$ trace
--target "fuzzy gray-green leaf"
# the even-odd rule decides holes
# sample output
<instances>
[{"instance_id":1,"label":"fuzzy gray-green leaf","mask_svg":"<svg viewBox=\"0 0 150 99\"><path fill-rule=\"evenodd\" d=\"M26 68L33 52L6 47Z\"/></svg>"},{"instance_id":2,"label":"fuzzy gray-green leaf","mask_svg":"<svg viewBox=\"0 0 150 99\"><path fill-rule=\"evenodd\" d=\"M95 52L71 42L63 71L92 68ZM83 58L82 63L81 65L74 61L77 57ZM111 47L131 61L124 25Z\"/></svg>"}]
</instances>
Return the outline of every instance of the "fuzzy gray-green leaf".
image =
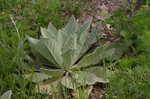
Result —
<instances>
[{"instance_id":1,"label":"fuzzy gray-green leaf","mask_svg":"<svg viewBox=\"0 0 150 99\"><path fill-rule=\"evenodd\" d=\"M40 40L35 39L30 37L28 37L28 39L32 46L30 47L32 47L39 53L43 56L49 61L56 65L57 65L57 64L49 49L46 47L48 47L46 41L47 43L47 39L44 39L44 38Z\"/></svg>"},{"instance_id":2,"label":"fuzzy gray-green leaf","mask_svg":"<svg viewBox=\"0 0 150 99\"><path fill-rule=\"evenodd\" d=\"M12 91L10 90L6 92L1 96L0 95L0 99L11 99Z\"/></svg>"},{"instance_id":3,"label":"fuzzy gray-green leaf","mask_svg":"<svg viewBox=\"0 0 150 99\"><path fill-rule=\"evenodd\" d=\"M80 60L78 64L76 65L83 67L84 67L97 64L101 61L107 57L111 57L115 51L115 49L114 48L108 49L109 48L109 44L105 44L105 45L97 47L93 52L88 54Z\"/></svg>"}]
</instances>

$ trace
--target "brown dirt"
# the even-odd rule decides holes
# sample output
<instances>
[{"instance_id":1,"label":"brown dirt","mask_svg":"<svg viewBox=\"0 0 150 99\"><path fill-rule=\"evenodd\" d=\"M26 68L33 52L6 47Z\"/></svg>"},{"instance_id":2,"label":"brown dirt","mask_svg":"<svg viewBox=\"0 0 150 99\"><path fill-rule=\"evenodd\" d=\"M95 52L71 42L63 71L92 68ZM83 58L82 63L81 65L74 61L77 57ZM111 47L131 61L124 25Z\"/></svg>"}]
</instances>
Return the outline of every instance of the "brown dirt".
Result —
<instances>
[{"instance_id":1,"label":"brown dirt","mask_svg":"<svg viewBox=\"0 0 150 99\"><path fill-rule=\"evenodd\" d=\"M105 19L105 15L103 14L111 13L116 10L126 2L122 2L126 0L83 0L84 2L88 2L87 7L83 13L82 14L80 18L80 20L84 20L88 18L89 17L93 17L94 19L94 21L101 21Z\"/></svg>"},{"instance_id":2,"label":"brown dirt","mask_svg":"<svg viewBox=\"0 0 150 99\"><path fill-rule=\"evenodd\" d=\"M105 97L105 93L104 89L106 88L106 84L98 83L94 85L92 90L89 96L89 99L107 99Z\"/></svg>"}]
</instances>

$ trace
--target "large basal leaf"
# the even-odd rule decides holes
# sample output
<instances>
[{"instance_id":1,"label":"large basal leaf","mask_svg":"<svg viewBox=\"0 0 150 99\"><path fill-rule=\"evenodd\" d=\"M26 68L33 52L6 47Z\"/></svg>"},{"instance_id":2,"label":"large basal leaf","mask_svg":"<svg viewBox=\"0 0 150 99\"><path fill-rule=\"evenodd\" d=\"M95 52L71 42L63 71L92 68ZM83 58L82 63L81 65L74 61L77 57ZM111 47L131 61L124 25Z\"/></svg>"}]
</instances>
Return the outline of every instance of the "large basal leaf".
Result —
<instances>
[{"instance_id":1,"label":"large basal leaf","mask_svg":"<svg viewBox=\"0 0 150 99\"><path fill-rule=\"evenodd\" d=\"M88 48L86 47L89 47L88 44L87 40L89 40L89 36L90 36L88 32L92 21L92 18L91 18L88 20L82 25L81 26L78 31L77 34L78 38L77 39L77 48L76 52L77 50L76 54L77 54L75 62L85 53L86 50L87 52Z\"/></svg>"},{"instance_id":2,"label":"large basal leaf","mask_svg":"<svg viewBox=\"0 0 150 99\"><path fill-rule=\"evenodd\" d=\"M63 56L65 56L64 59L64 61L68 60L65 57L70 57L71 60L70 65L73 65L83 53L82 52L83 45L84 45L87 38L88 32L92 19L90 19L81 26L81 28L79 28L77 27L77 23L74 17L72 17L69 22L65 28L66 32L67 31L66 35L67 33L67 37L65 37L65 40L62 51L64 51L62 52L68 55L65 55L63 53ZM71 54L69 54L65 52L69 52ZM65 62L63 63L67 63L68 62ZM69 64L65 64L67 65Z\"/></svg>"},{"instance_id":3,"label":"large basal leaf","mask_svg":"<svg viewBox=\"0 0 150 99\"><path fill-rule=\"evenodd\" d=\"M50 38L55 40L57 36L57 29L56 31L54 30L47 29L43 28L41 28L41 34L43 38L48 38L49 39ZM50 27L49 26L49 28L50 28ZM55 31L55 32L54 33L54 31Z\"/></svg>"},{"instance_id":4,"label":"large basal leaf","mask_svg":"<svg viewBox=\"0 0 150 99\"><path fill-rule=\"evenodd\" d=\"M36 83L40 83L45 80L47 80L53 77L50 75L46 75L48 74L35 72L33 73L26 74L23 76L27 79L31 80Z\"/></svg>"},{"instance_id":5,"label":"large basal leaf","mask_svg":"<svg viewBox=\"0 0 150 99\"><path fill-rule=\"evenodd\" d=\"M50 80L46 82L51 82L57 80L62 77L63 77L63 76L65 72L64 70L60 69L47 69L41 68L40 71L46 74L51 76L52 78L53 79L48 79Z\"/></svg>"},{"instance_id":6,"label":"large basal leaf","mask_svg":"<svg viewBox=\"0 0 150 99\"><path fill-rule=\"evenodd\" d=\"M81 86L88 85L92 85L98 82L99 83L108 83L108 79L107 78L110 74L106 72L110 72L109 71L102 67L98 66L94 67L88 68L86 70L82 71L76 71L72 73L70 74L72 75L68 75L64 77L61 81L62 85L70 89L74 89L79 87Z\"/></svg>"},{"instance_id":7,"label":"large basal leaf","mask_svg":"<svg viewBox=\"0 0 150 99\"><path fill-rule=\"evenodd\" d=\"M48 41L44 43L48 46L47 47L51 54L54 58L58 65L59 66L61 66L63 63L63 59L61 55L62 55L61 48L61 43L63 42L60 42L62 39L63 38L59 35L56 37L59 38L59 42L57 39L57 41L50 40L52 39L46 40Z\"/></svg>"},{"instance_id":8,"label":"large basal leaf","mask_svg":"<svg viewBox=\"0 0 150 99\"><path fill-rule=\"evenodd\" d=\"M78 64L77 63L76 67L73 68L75 68L84 67L92 65L96 65L97 64L104 59L108 57L112 57L113 53L114 55L115 49L113 48L109 49L109 45L111 44L108 43L102 46L97 47L93 52L88 54L80 60Z\"/></svg>"},{"instance_id":9,"label":"large basal leaf","mask_svg":"<svg viewBox=\"0 0 150 99\"><path fill-rule=\"evenodd\" d=\"M97 76L93 73L85 71L79 71L74 73L70 76L68 75L64 76L61 80L61 84L67 88L71 89L75 89L81 86L90 85L92 85L98 82L101 83L108 83L108 80L107 82L106 77L99 77Z\"/></svg>"},{"instance_id":10,"label":"large basal leaf","mask_svg":"<svg viewBox=\"0 0 150 99\"><path fill-rule=\"evenodd\" d=\"M0 99L11 99L12 91L10 90L6 92L0 97Z\"/></svg>"},{"instance_id":11,"label":"large basal leaf","mask_svg":"<svg viewBox=\"0 0 150 99\"><path fill-rule=\"evenodd\" d=\"M64 28L67 32L65 33L69 35L77 32L78 26L77 28L78 24L74 16L72 16L69 20L69 21L65 27Z\"/></svg>"},{"instance_id":12,"label":"large basal leaf","mask_svg":"<svg viewBox=\"0 0 150 99\"><path fill-rule=\"evenodd\" d=\"M93 72L92 70L83 71L79 71L74 74L74 76L73 76L78 86L88 85L92 85L98 82L101 83L107 83L108 81L106 78L106 74L104 70L105 69L100 68L96 68L99 70ZM95 73L100 73L98 75Z\"/></svg>"},{"instance_id":13,"label":"large basal leaf","mask_svg":"<svg viewBox=\"0 0 150 99\"><path fill-rule=\"evenodd\" d=\"M99 78L103 79L103 83L107 83L108 81L108 77L112 76L111 75L110 69L109 71L107 68L108 67L102 67L98 65L99 66L90 67L84 70L84 71L92 73Z\"/></svg>"},{"instance_id":14,"label":"large basal leaf","mask_svg":"<svg viewBox=\"0 0 150 99\"><path fill-rule=\"evenodd\" d=\"M32 46L32 48L33 48L39 53L43 56L50 62L51 62L56 65L57 65L57 64L49 49L46 47L48 47L46 41L48 39L44 39L44 38L40 40L35 39L30 37L28 37L28 39L30 42Z\"/></svg>"},{"instance_id":15,"label":"large basal leaf","mask_svg":"<svg viewBox=\"0 0 150 99\"><path fill-rule=\"evenodd\" d=\"M48 69L40 68L40 72L36 72L32 73L24 74L24 77L29 80L31 80L36 83L44 84L51 83L55 81L57 81L61 78L63 77L64 71L65 70L57 69Z\"/></svg>"},{"instance_id":16,"label":"large basal leaf","mask_svg":"<svg viewBox=\"0 0 150 99\"><path fill-rule=\"evenodd\" d=\"M84 54L93 44L97 42L97 37L100 32L100 30L96 28L94 28L91 33L88 33L88 35L84 45L82 48L81 54L81 56L83 52ZM99 26L98 24L97 27Z\"/></svg>"}]
</instances>

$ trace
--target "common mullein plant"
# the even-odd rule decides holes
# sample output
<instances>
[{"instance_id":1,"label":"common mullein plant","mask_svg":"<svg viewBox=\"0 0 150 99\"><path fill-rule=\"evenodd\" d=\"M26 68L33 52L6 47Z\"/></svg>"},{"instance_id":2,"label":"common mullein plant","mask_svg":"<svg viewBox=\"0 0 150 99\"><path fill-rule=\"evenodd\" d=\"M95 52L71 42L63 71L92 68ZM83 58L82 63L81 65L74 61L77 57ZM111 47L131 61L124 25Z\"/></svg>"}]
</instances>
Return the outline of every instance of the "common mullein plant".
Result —
<instances>
[{"instance_id":1,"label":"common mullein plant","mask_svg":"<svg viewBox=\"0 0 150 99\"><path fill-rule=\"evenodd\" d=\"M40 83L48 82L50 84L54 82L58 82L65 87L70 89L74 89L81 86L94 84L97 82L103 83L107 83L109 81L106 79L106 75L107 71L106 68L101 64L100 64L105 58L112 57L115 51L115 49L114 48L110 48L110 43L107 43L103 45L95 47L95 48L89 51L89 49L91 49L92 44L93 44L97 41L96 38L96 32L90 33L88 32L92 21L92 17L86 21L85 21L83 25L79 25L74 17L72 16L69 20L68 24L63 28L58 30L50 23L47 28L49 29L41 28L41 35L40 39L35 39L31 37L27 37L29 41L32 48L47 60L49 61L49 66L45 66L41 67L38 71L40 72L35 72L31 77L33 82ZM25 76L29 78L29 75Z\"/></svg>"}]
</instances>

